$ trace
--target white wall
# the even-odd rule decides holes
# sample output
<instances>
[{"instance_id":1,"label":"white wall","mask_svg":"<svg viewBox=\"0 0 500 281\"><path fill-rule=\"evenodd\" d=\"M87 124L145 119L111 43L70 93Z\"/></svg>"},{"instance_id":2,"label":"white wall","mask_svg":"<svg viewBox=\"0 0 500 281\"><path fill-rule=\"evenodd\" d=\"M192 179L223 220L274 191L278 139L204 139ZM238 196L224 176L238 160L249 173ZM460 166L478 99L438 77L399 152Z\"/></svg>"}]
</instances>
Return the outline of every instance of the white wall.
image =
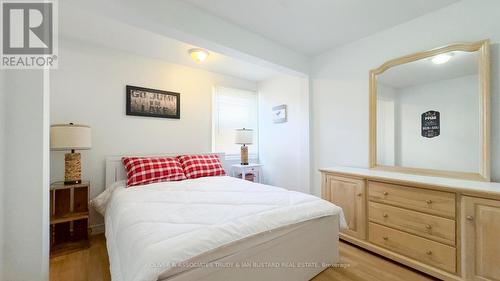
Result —
<instances>
[{"instance_id":1,"label":"white wall","mask_svg":"<svg viewBox=\"0 0 500 281\"><path fill-rule=\"evenodd\" d=\"M263 166L265 183L298 191L310 193L309 160L309 86L307 79L286 75L281 75L259 82L259 159ZM282 104L287 105L288 122L284 123L272 123L272 107Z\"/></svg>"},{"instance_id":2,"label":"white wall","mask_svg":"<svg viewBox=\"0 0 500 281\"><path fill-rule=\"evenodd\" d=\"M0 261L3 261L4 243L4 211L5 199L4 195L5 181L4 165L5 159L5 120L6 116L5 109L6 111L5 100L5 71L0 71ZM3 280L3 262L0 262L0 280Z\"/></svg>"},{"instance_id":3,"label":"white wall","mask_svg":"<svg viewBox=\"0 0 500 281\"><path fill-rule=\"evenodd\" d=\"M48 280L49 231L48 200L49 195L48 174L49 161L48 114L48 78L39 70L8 70L6 76L6 88L5 92L6 118L5 125L6 133L5 146L5 173L4 208L5 212L4 233L4 252L2 261L4 270L4 280L28 281L35 280Z\"/></svg>"},{"instance_id":4,"label":"white wall","mask_svg":"<svg viewBox=\"0 0 500 281\"><path fill-rule=\"evenodd\" d=\"M60 45L60 56L59 69L54 71L51 76L51 123L66 123L71 122L89 124L92 129L92 150L82 151L82 177L91 181L91 198L97 195L104 189L105 157L113 155L138 154L207 152L211 150L211 120L212 86L217 85L252 90L257 90L257 83L250 81L165 62L160 60L147 58L102 47L77 42L63 41ZM132 85L177 92L181 93L181 120L125 116L125 85ZM64 178L64 152L52 152L51 169L51 181L60 180ZM92 210L90 225L102 224L102 218Z\"/></svg>"},{"instance_id":5,"label":"white wall","mask_svg":"<svg viewBox=\"0 0 500 281\"><path fill-rule=\"evenodd\" d=\"M377 97L377 162L383 165L393 166L395 163L395 135L396 131L395 120L397 96L395 88L379 83L378 82Z\"/></svg>"},{"instance_id":6,"label":"white wall","mask_svg":"<svg viewBox=\"0 0 500 281\"><path fill-rule=\"evenodd\" d=\"M396 119L399 123L400 132L396 133L400 149L397 153L401 161L398 165L406 167L434 169L469 172L479 172L480 166L480 137L479 98L478 94L479 82L477 74L416 86L398 89L398 98L399 115ZM429 110L435 110L440 112L440 135L433 138L426 138L421 136L421 114Z\"/></svg>"},{"instance_id":7,"label":"white wall","mask_svg":"<svg viewBox=\"0 0 500 281\"><path fill-rule=\"evenodd\" d=\"M313 59L312 72L313 104L312 108L313 128L313 172L314 184L313 189L317 195L320 191L320 179L317 168L335 165L368 166L368 71L375 68L390 59L456 42L475 41L490 38L492 45L492 119L492 179L500 181L500 114L499 69L500 60L499 56L500 28L498 20L498 12L500 8L500 1L492 0L464 0L457 3L384 31L332 50Z\"/></svg>"},{"instance_id":8,"label":"white wall","mask_svg":"<svg viewBox=\"0 0 500 281\"><path fill-rule=\"evenodd\" d=\"M470 172L478 172L480 163L479 128L479 101L478 92L479 82L477 74L419 85L402 88L394 88L381 83L378 84L377 97L377 162L383 165ZM421 114L429 110L438 110L441 114L441 135L434 138L425 138L421 136Z\"/></svg>"}]
</instances>

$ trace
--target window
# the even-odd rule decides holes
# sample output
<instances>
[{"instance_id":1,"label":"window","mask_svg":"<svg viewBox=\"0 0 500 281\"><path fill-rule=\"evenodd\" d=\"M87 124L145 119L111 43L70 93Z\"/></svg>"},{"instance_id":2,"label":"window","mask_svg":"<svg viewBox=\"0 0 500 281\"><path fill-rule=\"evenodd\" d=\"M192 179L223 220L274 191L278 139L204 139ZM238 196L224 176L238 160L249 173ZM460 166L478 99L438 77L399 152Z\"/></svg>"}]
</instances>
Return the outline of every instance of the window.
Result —
<instances>
[{"instance_id":1,"label":"window","mask_svg":"<svg viewBox=\"0 0 500 281\"><path fill-rule=\"evenodd\" d=\"M257 93L255 92L231 88L219 87L214 87L213 98L212 139L212 148L213 152L225 152L227 156L239 157L240 153L240 145L235 144L235 130L245 128L254 130L253 139L253 144L249 146L249 156L257 158L258 152L258 106Z\"/></svg>"}]
</instances>

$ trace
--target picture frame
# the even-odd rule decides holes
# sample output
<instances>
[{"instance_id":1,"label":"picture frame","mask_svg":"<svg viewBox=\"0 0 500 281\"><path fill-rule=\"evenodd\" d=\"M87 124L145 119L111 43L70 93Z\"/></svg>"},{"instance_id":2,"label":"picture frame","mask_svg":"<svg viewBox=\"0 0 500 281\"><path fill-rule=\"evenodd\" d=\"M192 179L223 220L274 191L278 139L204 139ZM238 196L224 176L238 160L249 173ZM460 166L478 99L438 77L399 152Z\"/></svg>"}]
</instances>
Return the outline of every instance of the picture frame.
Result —
<instances>
[{"instance_id":1,"label":"picture frame","mask_svg":"<svg viewBox=\"0 0 500 281\"><path fill-rule=\"evenodd\" d=\"M440 134L440 112L435 110L430 110L421 114L421 136L427 138L431 138L438 137Z\"/></svg>"},{"instance_id":2,"label":"picture frame","mask_svg":"<svg viewBox=\"0 0 500 281\"><path fill-rule=\"evenodd\" d=\"M272 109L273 115L273 123L283 123L287 122L287 106L283 104L283 105L274 106Z\"/></svg>"},{"instance_id":3,"label":"picture frame","mask_svg":"<svg viewBox=\"0 0 500 281\"><path fill-rule=\"evenodd\" d=\"M152 117L159 118L180 119L180 93L160 90L127 85L126 88L126 115L133 116Z\"/></svg>"}]
</instances>

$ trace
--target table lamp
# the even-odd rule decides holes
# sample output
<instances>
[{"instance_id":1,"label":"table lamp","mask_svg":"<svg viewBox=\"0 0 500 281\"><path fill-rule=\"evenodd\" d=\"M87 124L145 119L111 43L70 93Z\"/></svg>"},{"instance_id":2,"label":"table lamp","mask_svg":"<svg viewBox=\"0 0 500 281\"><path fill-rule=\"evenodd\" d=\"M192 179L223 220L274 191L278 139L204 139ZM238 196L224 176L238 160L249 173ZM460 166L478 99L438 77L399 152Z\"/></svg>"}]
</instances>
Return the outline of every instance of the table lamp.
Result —
<instances>
[{"instance_id":1,"label":"table lamp","mask_svg":"<svg viewBox=\"0 0 500 281\"><path fill-rule=\"evenodd\" d=\"M238 129L236 130L235 143L237 144L241 144L241 165L248 165L248 146L245 146L253 143L253 131L252 129L248 129L242 128L244 129Z\"/></svg>"},{"instance_id":2,"label":"table lamp","mask_svg":"<svg viewBox=\"0 0 500 281\"><path fill-rule=\"evenodd\" d=\"M57 124L51 126L50 141L51 150L58 151L71 151L71 153L65 153L65 177L64 184L78 184L82 182L81 175L81 157L80 153L76 153L75 150L87 150L91 148L91 130L89 126L70 123L68 124Z\"/></svg>"}]
</instances>

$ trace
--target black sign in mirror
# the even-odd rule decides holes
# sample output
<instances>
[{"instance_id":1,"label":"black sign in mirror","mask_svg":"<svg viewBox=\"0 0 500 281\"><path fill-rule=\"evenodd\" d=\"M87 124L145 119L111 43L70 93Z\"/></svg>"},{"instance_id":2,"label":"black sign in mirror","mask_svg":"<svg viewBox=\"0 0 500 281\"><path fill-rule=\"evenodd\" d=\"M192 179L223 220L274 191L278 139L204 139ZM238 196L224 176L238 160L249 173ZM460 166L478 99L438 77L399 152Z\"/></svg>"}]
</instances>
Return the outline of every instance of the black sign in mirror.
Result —
<instances>
[{"instance_id":1,"label":"black sign in mirror","mask_svg":"<svg viewBox=\"0 0 500 281\"><path fill-rule=\"evenodd\" d=\"M424 137L428 138L432 138L440 135L440 112L431 110L426 112L421 115L421 135Z\"/></svg>"}]
</instances>

